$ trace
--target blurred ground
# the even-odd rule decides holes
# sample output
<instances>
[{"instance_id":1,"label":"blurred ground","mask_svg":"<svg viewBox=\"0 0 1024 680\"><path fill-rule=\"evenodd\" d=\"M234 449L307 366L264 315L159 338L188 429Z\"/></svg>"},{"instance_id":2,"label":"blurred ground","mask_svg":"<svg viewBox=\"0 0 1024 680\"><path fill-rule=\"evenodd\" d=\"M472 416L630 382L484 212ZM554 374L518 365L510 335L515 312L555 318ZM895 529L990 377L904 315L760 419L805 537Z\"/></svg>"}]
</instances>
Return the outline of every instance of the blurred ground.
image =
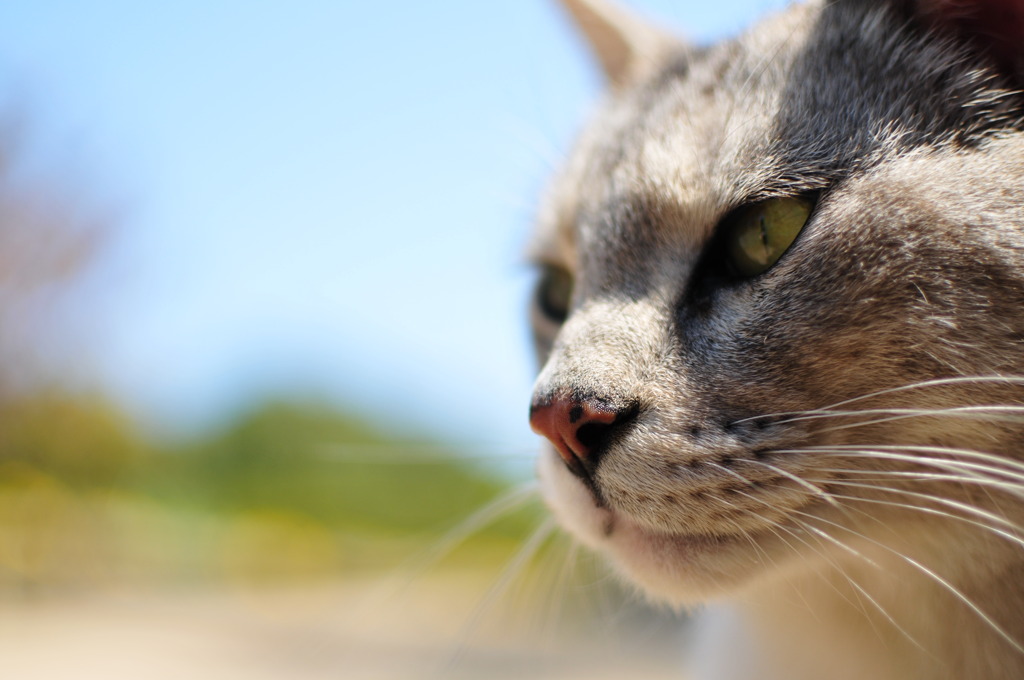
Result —
<instances>
[{"instance_id":1,"label":"blurred ground","mask_svg":"<svg viewBox=\"0 0 1024 680\"><path fill-rule=\"evenodd\" d=\"M198 680L389 680L457 678L628 679L638 680L681 679L679 665L668 644L621 639L596 645L555 630L545 642L523 631L495 633L466 628L465 612L475 606L464 576L449 575L423 582L382 608L372 603L387 587L382 581L271 589L246 592L218 589L184 592L106 592L40 602L4 603L0 610L0 677L63 680L193 679Z\"/></svg>"}]
</instances>

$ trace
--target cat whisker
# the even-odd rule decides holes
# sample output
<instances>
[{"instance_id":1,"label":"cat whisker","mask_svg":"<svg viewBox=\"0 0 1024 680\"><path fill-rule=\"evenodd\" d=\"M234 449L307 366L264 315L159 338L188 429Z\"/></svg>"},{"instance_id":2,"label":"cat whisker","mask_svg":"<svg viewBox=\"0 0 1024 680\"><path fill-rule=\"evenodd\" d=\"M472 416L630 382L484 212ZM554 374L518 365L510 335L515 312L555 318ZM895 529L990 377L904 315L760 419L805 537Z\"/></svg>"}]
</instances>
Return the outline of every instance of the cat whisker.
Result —
<instances>
[{"instance_id":1,"label":"cat whisker","mask_svg":"<svg viewBox=\"0 0 1024 680\"><path fill-rule=\"evenodd\" d=\"M1020 386L1024 386L1024 377L997 375L989 375L987 376L960 376L926 380L872 392L852 398L845 399L823 407L817 410L824 411L880 396L886 396L896 393L933 387L944 386L982 383L987 384L1002 384Z\"/></svg>"},{"instance_id":2,"label":"cat whisker","mask_svg":"<svg viewBox=\"0 0 1024 680\"><path fill-rule=\"evenodd\" d=\"M829 457L843 459L852 459L863 458L871 460L897 461L919 466L936 468L960 475L965 478L1005 483L1009 480L1019 480L1024 479L1018 472L989 465L947 458L939 458L868 449L856 448L811 447L804 449L778 449L774 453L801 455L812 454L816 457Z\"/></svg>"},{"instance_id":3,"label":"cat whisker","mask_svg":"<svg viewBox=\"0 0 1024 680\"><path fill-rule=\"evenodd\" d=\"M824 428L819 431L819 433L827 433L878 424L921 417L956 416L958 413L945 413L929 412L921 410L919 411L900 414L891 416ZM1020 422L1024 419L1017 417L1002 415L1004 416L989 416L986 420L991 420L1009 422ZM973 416L977 418L979 414L976 413L972 414L959 414L966 416Z\"/></svg>"},{"instance_id":4,"label":"cat whisker","mask_svg":"<svg viewBox=\"0 0 1024 680\"><path fill-rule=\"evenodd\" d=\"M756 415L738 419L732 423L738 424L770 418L797 417L833 412L836 408L878 397L913 390L923 389L932 387L953 386L967 384L1003 384L1015 386L1024 386L1024 377L997 375L987 376L964 376L927 380L868 393L855 397L842 400L816 409L793 411L783 411Z\"/></svg>"},{"instance_id":5,"label":"cat whisker","mask_svg":"<svg viewBox=\"0 0 1024 680\"><path fill-rule=\"evenodd\" d=\"M780 532L784 532L802 543L815 553L820 554L823 560L828 561L824 554L819 551L798 536L796 532L774 521L769 529L773 535L783 543L796 555L800 555L799 549L787 540ZM817 612L807 599L801 589L796 589L796 593L800 600L815 619L818 619ZM818 576L831 586L841 598L853 604L836 586L827 580L824 575L819 573Z\"/></svg>"},{"instance_id":6,"label":"cat whisker","mask_svg":"<svg viewBox=\"0 0 1024 680\"><path fill-rule=\"evenodd\" d=\"M986 474L941 460L914 459L910 457L884 456L859 456L848 453L835 453L819 452L818 458L837 458L841 460L864 458L871 460L888 460L905 461L911 464L937 468L946 472L926 472L919 470L883 470L871 469L847 470L856 474L876 474L881 477L889 475L890 481L895 477L904 477L908 480L948 481L981 486L991 488L997 488L1015 496L1020 496L1024 490L1024 485L1017 479L1007 480L1005 475L1016 476L997 470L991 470ZM823 472L826 468L814 468Z\"/></svg>"},{"instance_id":7,"label":"cat whisker","mask_svg":"<svg viewBox=\"0 0 1024 680\"><path fill-rule=\"evenodd\" d=\"M777 534L777 530L785 531L798 540L807 545L809 545L781 522L777 520L770 520L768 528L785 543L792 549L792 545L787 541ZM757 498L754 496L741 490L737 490L737 493L756 503L772 509L773 505L764 499ZM804 530L809 530L814 529L811 527L803 526ZM802 525L799 520L795 520L797 523ZM815 528L815 533L818 533ZM818 553L824 557L820 552ZM847 548L851 550L852 548Z\"/></svg>"},{"instance_id":8,"label":"cat whisker","mask_svg":"<svg viewBox=\"0 0 1024 680\"><path fill-rule=\"evenodd\" d=\"M924 458L924 460L936 460L967 465L968 461L958 461L959 457L984 461L991 464L987 469L1003 471L997 466L1004 466L1013 468L1024 473L1024 464L1009 458L971 449L920 445L887 445L883 444L867 445L847 445L838 444L834 445L802 447L794 451L799 452L856 452L869 453L873 456L878 456L906 452L936 454L952 457L950 458ZM911 460L917 460L922 457L911 456ZM978 463L980 469L986 468ZM1013 474L1006 470L1005 474Z\"/></svg>"},{"instance_id":9,"label":"cat whisker","mask_svg":"<svg viewBox=\"0 0 1024 680\"><path fill-rule=\"evenodd\" d=\"M566 599L564 596L566 581L573 565L569 558L576 542L562 532L554 532L549 539L529 562L529 569L524 569L513 590L511 586L507 592L507 599L514 604L519 598L519 593L525 593L528 599L537 603L525 610L527 630L534 631L550 630L550 635L540 635L540 640L548 640L557 637L556 633Z\"/></svg>"},{"instance_id":10,"label":"cat whisker","mask_svg":"<svg viewBox=\"0 0 1024 680\"><path fill-rule=\"evenodd\" d=\"M857 422L822 430L823 432L913 417L973 417L981 419L996 420L1003 419L1014 422L1024 419L1024 406L1010 405L983 405L928 409L891 408L887 409L868 409L849 411L822 410L777 421L775 425L811 420L886 415L890 417ZM1015 419L1013 415L1021 415Z\"/></svg>"},{"instance_id":11,"label":"cat whisker","mask_svg":"<svg viewBox=\"0 0 1024 680\"><path fill-rule=\"evenodd\" d=\"M530 501L539 497L539 482L531 481L512 488L493 499L451 528L426 551L413 558L405 565L398 568L397 573L404 574L392 595L399 593L407 587L421 574L448 555L471 536L501 518L522 507Z\"/></svg>"},{"instance_id":12,"label":"cat whisker","mask_svg":"<svg viewBox=\"0 0 1024 680\"><path fill-rule=\"evenodd\" d=\"M916 569L928 577L959 600L970 609L992 630L1015 649L1019 653L1024 654L1024 646L1003 629L996 621L954 585L937 573L923 565L918 561L891 547L840 524L817 516L811 516L814 520L826 523L856 536L887 551Z\"/></svg>"},{"instance_id":13,"label":"cat whisker","mask_svg":"<svg viewBox=\"0 0 1024 680\"><path fill-rule=\"evenodd\" d=\"M833 468L815 467L816 472L836 473L842 475L856 475L861 482L887 482L897 478L902 481L923 482L950 482L979 483L984 485L987 480L983 477L968 475L948 473L895 470L881 470L842 468Z\"/></svg>"},{"instance_id":14,"label":"cat whisker","mask_svg":"<svg viewBox=\"0 0 1024 680\"><path fill-rule=\"evenodd\" d=\"M762 461L752 460L748 460L749 463L760 465L795 482L811 491L814 495L834 505L838 505L830 496L826 491L802 478L787 471L777 466L766 463Z\"/></svg>"},{"instance_id":15,"label":"cat whisker","mask_svg":"<svg viewBox=\"0 0 1024 680\"><path fill-rule=\"evenodd\" d=\"M893 627L906 637L911 643L926 653L931 654L911 634L890 615L888 611L845 570L821 550L816 548L799 536L796 532L780 523L772 521L769 528L771 533L796 553L796 548L779 533L780 529L802 543L826 562L852 586L857 592L871 603ZM858 551L821 530L795 518L790 518L796 525L805 531L813 533L819 542L824 539L876 568L880 568L878 564ZM885 639L875 627L874 623L861 602L857 603L869 624L881 640ZM826 578L824 574L818 574L845 601L854 604L837 586ZM754 497L741 491L740 493L752 500L768 505L766 501ZM807 602L798 588L797 592L813 614L814 610Z\"/></svg>"},{"instance_id":16,"label":"cat whisker","mask_svg":"<svg viewBox=\"0 0 1024 680\"><path fill-rule=\"evenodd\" d=\"M790 529L777 521L771 521L768 530L792 550L797 549L781 535L780 531L787 533L794 539L799 541L833 567L857 592L871 603L888 622L912 644L925 653L932 654L912 635L859 583L845 570L823 552L813 546ZM820 541L825 540L875 568L882 568L875 561L823 530L808 523L795 518L791 518L799 527L811 533ZM824 494L832 504L839 506L838 497L815 486L812 482L826 482L831 481L810 479L805 482L820 495ZM763 505L770 505L765 501L738 489L738 494ZM711 462L713 466L743 480L747 479L724 466ZM758 461L749 461L760 464L788 477L793 477L780 468ZM883 641L885 639L875 628L871 618L860 603L861 609L870 625ZM851 604L855 604L832 583L827 581L840 597ZM817 520L816 516L797 510L792 512ZM1010 535L980 523L970 522L1002 534ZM965 519L950 513L944 513L950 516Z\"/></svg>"},{"instance_id":17,"label":"cat whisker","mask_svg":"<svg viewBox=\"0 0 1024 680\"><path fill-rule=\"evenodd\" d=\"M1024 528L1005 518L975 506L945 497L902 489L837 480L828 480L829 485L835 485L899 494L932 502L959 510L994 522L1017 532L1024 533Z\"/></svg>"},{"instance_id":18,"label":"cat whisker","mask_svg":"<svg viewBox=\"0 0 1024 680\"><path fill-rule=\"evenodd\" d=\"M741 534L751 546L758 558L762 566L766 568L770 565L774 566L775 562L767 552L746 532L741 532ZM749 494L743 494L750 498Z\"/></svg>"},{"instance_id":19,"label":"cat whisker","mask_svg":"<svg viewBox=\"0 0 1024 680\"><path fill-rule=\"evenodd\" d=\"M831 452L827 450L816 452L816 456L824 458L836 458L844 460L862 458L873 460L899 461L927 467L931 467L946 471L945 478L939 473L925 473L920 471L894 470L887 471L875 470L863 470L863 472L883 472L908 474L908 476L933 474L937 476L931 478L936 480L955 481L992 488L998 488L1016 496L1024 495L1024 487L1021 476L1017 473L984 466L963 464L945 459L936 459L923 457L866 451L853 452L849 451Z\"/></svg>"},{"instance_id":20,"label":"cat whisker","mask_svg":"<svg viewBox=\"0 0 1024 680\"><path fill-rule=\"evenodd\" d=\"M617 584L618 580L608 567L606 563L598 559L594 553L584 551L581 556L580 564L585 567L584 573L592 577L588 582L581 582L578 577L574 585L578 589L586 590L588 596L584 602L591 606L594 613L591 619L600 622L600 634L614 637L616 628L622 623L625 612L622 602L613 597L609 584Z\"/></svg>"},{"instance_id":21,"label":"cat whisker","mask_svg":"<svg viewBox=\"0 0 1024 680\"><path fill-rule=\"evenodd\" d=\"M921 512L969 524L993 533L1021 546L1024 547L1024 538L981 522L963 516L924 506L900 503L893 501L860 497L841 494L835 494L835 498L847 501L868 503L902 508Z\"/></svg>"},{"instance_id":22,"label":"cat whisker","mask_svg":"<svg viewBox=\"0 0 1024 680\"><path fill-rule=\"evenodd\" d=\"M873 596L844 569L820 551L814 551L833 567L836 573L840 574L860 595L867 599L886 620L913 645L931 657L932 653L923 645L883 607L879 601ZM816 536L826 540L867 563L874 568L881 568L876 562L824 531L806 522L793 518L797 525ZM860 608L869 624L879 638L884 642L886 637L879 632L861 602ZM845 601L850 601L835 585L829 582Z\"/></svg>"},{"instance_id":23,"label":"cat whisker","mask_svg":"<svg viewBox=\"0 0 1024 680\"><path fill-rule=\"evenodd\" d=\"M857 475L860 481L877 481L882 482L891 481L895 478L905 481L936 482L957 482L987 486L998 486L1004 483L1002 482L971 474L966 476L962 474L897 470L881 470L815 467L815 471L841 474L846 475Z\"/></svg>"},{"instance_id":24,"label":"cat whisker","mask_svg":"<svg viewBox=\"0 0 1024 680\"><path fill-rule=\"evenodd\" d=\"M729 468L713 461L706 461L705 464L710 467L713 467L737 479L745 485L750 485L751 482L748 478Z\"/></svg>"},{"instance_id":25,"label":"cat whisker","mask_svg":"<svg viewBox=\"0 0 1024 680\"><path fill-rule=\"evenodd\" d=\"M541 638L548 640L555 638L556 628L561 620L565 599L561 594L565 592L565 588L576 565L579 552L579 543L566 535L566 547L564 555L548 595L549 604L546 615L547 622L543 626L546 632Z\"/></svg>"},{"instance_id":26,"label":"cat whisker","mask_svg":"<svg viewBox=\"0 0 1024 680\"><path fill-rule=\"evenodd\" d=\"M826 532L818 528L803 522L795 520L807 530L817 535L821 538L835 545L841 549L871 565L876 568L882 568L877 563L850 546L840 541ZM795 513L802 515L809 516L809 514L796 510Z\"/></svg>"},{"instance_id":27,"label":"cat whisker","mask_svg":"<svg viewBox=\"0 0 1024 680\"><path fill-rule=\"evenodd\" d=\"M461 639L450 656L437 675L441 677L448 675L447 671L456 666L464 650L472 631L477 628L483 615L507 589L512 582L518 577L547 540L551 537L557 528L556 520L549 516L543 520L515 554L510 558L497 578L478 603L462 628Z\"/></svg>"},{"instance_id":28,"label":"cat whisker","mask_svg":"<svg viewBox=\"0 0 1024 680\"><path fill-rule=\"evenodd\" d=\"M808 544L793 531L777 520L768 520L768 524L765 528L791 550L795 556L801 552L779 532L784 532L807 546L814 552L814 547ZM774 564L775 560L745 531L739 532L752 544L763 565L766 559ZM771 506L766 500L758 498L739 489L737 493L756 503L770 508ZM796 593L811 614L816 616L815 610L806 599L801 591L797 589ZM836 589L837 593L846 600L845 595ZM815 551L825 559L828 560L822 553ZM834 584L829 584L834 588Z\"/></svg>"}]
</instances>

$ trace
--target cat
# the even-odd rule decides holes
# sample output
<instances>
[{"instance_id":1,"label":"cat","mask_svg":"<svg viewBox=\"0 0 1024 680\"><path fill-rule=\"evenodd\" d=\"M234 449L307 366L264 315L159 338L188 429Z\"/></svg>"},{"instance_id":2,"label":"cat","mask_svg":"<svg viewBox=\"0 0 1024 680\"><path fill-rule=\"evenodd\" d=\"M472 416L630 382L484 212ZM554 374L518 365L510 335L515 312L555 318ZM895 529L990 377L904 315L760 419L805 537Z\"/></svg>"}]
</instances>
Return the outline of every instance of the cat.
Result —
<instances>
[{"instance_id":1,"label":"cat","mask_svg":"<svg viewBox=\"0 0 1024 680\"><path fill-rule=\"evenodd\" d=\"M605 0L562 0L599 59L608 83L607 95L541 203L531 255L541 271L531 315L541 368L529 408L531 426L549 440L537 466L544 498L561 524L655 602L697 609L694 679L1024 679L1024 95L1024 3L1019 0L836 0L793 6L731 40L708 46L691 46Z\"/></svg>"}]
</instances>

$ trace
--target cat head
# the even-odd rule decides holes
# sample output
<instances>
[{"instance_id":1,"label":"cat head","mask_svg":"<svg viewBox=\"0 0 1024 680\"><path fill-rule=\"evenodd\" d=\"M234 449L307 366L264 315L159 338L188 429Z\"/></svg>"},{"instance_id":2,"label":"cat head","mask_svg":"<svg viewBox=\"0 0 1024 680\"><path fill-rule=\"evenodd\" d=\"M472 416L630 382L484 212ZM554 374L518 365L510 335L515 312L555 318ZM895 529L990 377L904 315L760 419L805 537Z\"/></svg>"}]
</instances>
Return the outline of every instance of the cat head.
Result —
<instances>
[{"instance_id":1,"label":"cat head","mask_svg":"<svg viewBox=\"0 0 1024 680\"><path fill-rule=\"evenodd\" d=\"M1018 513L1018 494L1001 494L999 471L1021 457L1024 354L1024 143L1018 50L1024 15L1018 4L845 0L794 7L730 41L706 47L689 46L597 0L564 0L598 53L610 85L606 100L577 143L541 208L532 253L541 271L532 317L541 368L531 404L531 425L551 441L538 463L546 499L564 525L582 541L608 554L630 578L660 600L698 602L828 557L834 546L801 547L802 536L824 531L841 547L878 541L880 532L897 533L904 551L940 551L950 540L989 542L994 536L958 521L938 522L925 511L961 503L981 513Z\"/></svg>"}]
</instances>

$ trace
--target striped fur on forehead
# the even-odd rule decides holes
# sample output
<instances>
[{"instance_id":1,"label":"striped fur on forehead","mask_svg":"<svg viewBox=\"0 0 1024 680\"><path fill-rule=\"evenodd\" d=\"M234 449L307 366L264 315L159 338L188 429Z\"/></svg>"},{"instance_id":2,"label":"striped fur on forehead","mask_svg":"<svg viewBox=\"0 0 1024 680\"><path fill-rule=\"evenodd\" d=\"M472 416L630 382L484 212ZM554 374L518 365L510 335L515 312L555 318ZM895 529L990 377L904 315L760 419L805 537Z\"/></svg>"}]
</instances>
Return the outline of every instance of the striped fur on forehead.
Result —
<instances>
[{"instance_id":1,"label":"striped fur on forehead","mask_svg":"<svg viewBox=\"0 0 1024 680\"><path fill-rule=\"evenodd\" d=\"M569 231L563 239L587 242L573 253L608 248L626 254L635 240L640 251L652 244L676 244L692 251L706 241L720 217L738 205L773 196L788 195L826 187L852 174L922 146L955 148L973 145L1022 126L1021 97L995 72L970 58L969 47L937 35L885 2L845 2L796 7L732 41L702 49L679 46L647 80L611 98L579 142L570 163L542 214L543 229Z\"/></svg>"}]
</instances>

